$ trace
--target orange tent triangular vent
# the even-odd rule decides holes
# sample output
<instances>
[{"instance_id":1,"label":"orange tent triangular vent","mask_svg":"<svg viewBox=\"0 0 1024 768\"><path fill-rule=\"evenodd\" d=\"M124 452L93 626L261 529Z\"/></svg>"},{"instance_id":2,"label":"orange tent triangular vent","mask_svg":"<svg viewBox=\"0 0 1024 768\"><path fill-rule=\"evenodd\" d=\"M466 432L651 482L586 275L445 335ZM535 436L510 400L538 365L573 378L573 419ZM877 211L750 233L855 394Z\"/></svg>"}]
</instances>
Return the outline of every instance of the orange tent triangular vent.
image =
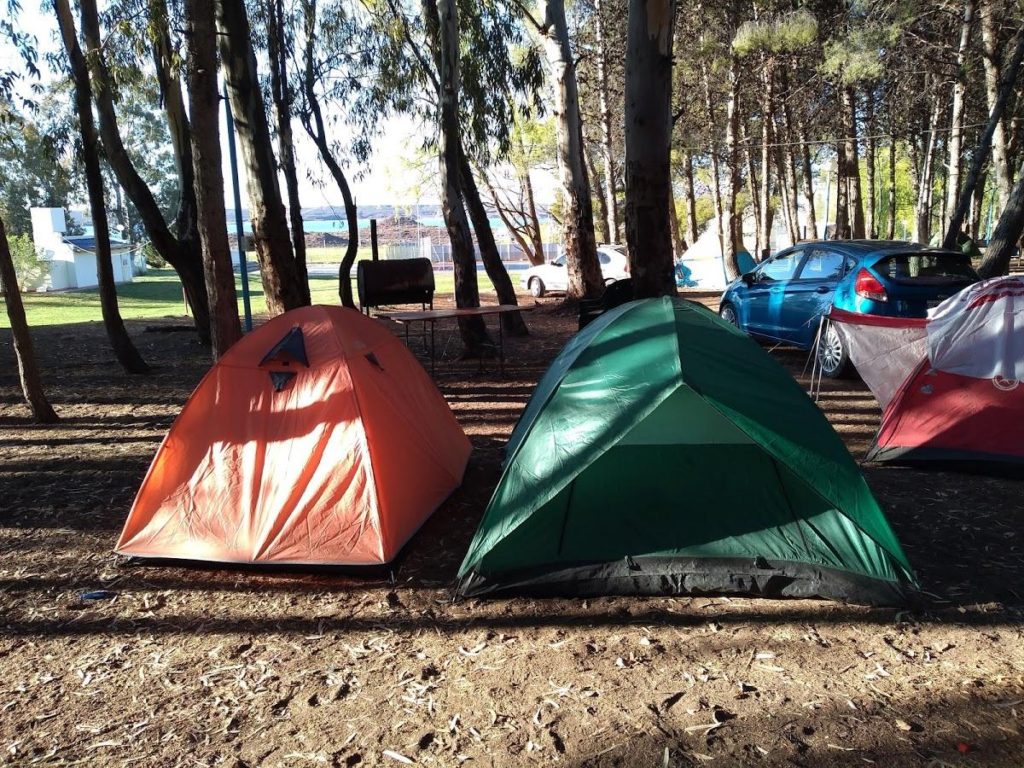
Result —
<instances>
[{"instance_id":1,"label":"orange tent triangular vent","mask_svg":"<svg viewBox=\"0 0 1024 768\"><path fill-rule=\"evenodd\" d=\"M161 446L140 489L116 548L125 555L221 562L309 565L375 565L389 562L429 516L461 482L470 450L469 442L433 382L403 344L381 324L350 309L318 306L297 309L275 318L237 343L206 375L181 412Z\"/></svg>"}]
</instances>

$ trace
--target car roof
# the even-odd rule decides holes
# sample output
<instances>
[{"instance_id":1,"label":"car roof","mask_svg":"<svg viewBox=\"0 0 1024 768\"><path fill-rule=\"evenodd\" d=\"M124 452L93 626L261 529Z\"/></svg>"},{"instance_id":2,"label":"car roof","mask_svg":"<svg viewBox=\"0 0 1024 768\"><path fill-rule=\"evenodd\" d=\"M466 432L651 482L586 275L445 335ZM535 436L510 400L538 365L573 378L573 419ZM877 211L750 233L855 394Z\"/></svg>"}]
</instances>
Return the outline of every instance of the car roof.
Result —
<instances>
[{"instance_id":1,"label":"car roof","mask_svg":"<svg viewBox=\"0 0 1024 768\"><path fill-rule=\"evenodd\" d=\"M885 256L908 252L917 253L940 253L962 255L960 251L932 247L907 241L889 240L864 240L811 240L798 242L795 246L802 247L819 245L852 256L862 258L868 256Z\"/></svg>"}]
</instances>

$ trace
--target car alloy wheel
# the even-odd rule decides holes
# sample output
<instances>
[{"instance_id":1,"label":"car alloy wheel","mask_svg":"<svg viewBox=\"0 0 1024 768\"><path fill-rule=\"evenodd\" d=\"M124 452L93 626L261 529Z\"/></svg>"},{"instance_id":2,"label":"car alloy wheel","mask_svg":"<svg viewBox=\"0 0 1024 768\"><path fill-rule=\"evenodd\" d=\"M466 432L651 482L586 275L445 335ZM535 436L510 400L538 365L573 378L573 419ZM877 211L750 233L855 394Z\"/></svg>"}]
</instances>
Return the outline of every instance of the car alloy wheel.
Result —
<instances>
[{"instance_id":1,"label":"car alloy wheel","mask_svg":"<svg viewBox=\"0 0 1024 768\"><path fill-rule=\"evenodd\" d=\"M734 326L738 326L738 319L734 307L730 304L724 304L720 309L719 313L722 320Z\"/></svg>"},{"instance_id":2,"label":"car alloy wheel","mask_svg":"<svg viewBox=\"0 0 1024 768\"><path fill-rule=\"evenodd\" d=\"M829 322L818 342L817 354L819 364L824 375L831 378L839 377L846 365L846 355L840 335L834 326Z\"/></svg>"},{"instance_id":3,"label":"car alloy wheel","mask_svg":"<svg viewBox=\"0 0 1024 768\"><path fill-rule=\"evenodd\" d=\"M544 297L545 290L543 282L539 278L535 277L529 281L529 289L532 296L536 298Z\"/></svg>"}]
</instances>

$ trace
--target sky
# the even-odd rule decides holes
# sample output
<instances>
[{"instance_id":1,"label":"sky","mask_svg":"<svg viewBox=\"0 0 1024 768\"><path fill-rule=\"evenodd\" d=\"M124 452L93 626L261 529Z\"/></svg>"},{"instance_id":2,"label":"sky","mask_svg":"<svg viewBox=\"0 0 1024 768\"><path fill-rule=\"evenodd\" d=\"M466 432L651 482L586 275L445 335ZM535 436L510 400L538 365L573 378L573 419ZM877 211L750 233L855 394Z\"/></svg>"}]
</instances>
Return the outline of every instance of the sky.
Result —
<instances>
[{"instance_id":1,"label":"sky","mask_svg":"<svg viewBox=\"0 0 1024 768\"><path fill-rule=\"evenodd\" d=\"M366 164L343 166L357 205L391 204L412 207L418 204L435 204L439 202L437 163L435 159L422 156L419 150L430 126L418 125L407 117L390 119L383 127L381 137L374 140L374 153ZM297 124L294 131L301 200L304 208L333 207L344 217L341 194L320 161L316 147ZM44 83L52 77L46 66L44 53L57 50L57 25L53 11L39 11L39 0L23 0L23 7L16 22L19 28L31 30L37 38ZM226 206L234 208L230 171L225 118L221 112L221 137ZM556 179L549 173L532 174L539 202L546 204L554 200ZM20 62L11 49L0 43L0 68L11 68ZM240 157L239 173L243 207L247 207L245 170ZM337 138L343 143L347 137L343 134Z\"/></svg>"}]
</instances>

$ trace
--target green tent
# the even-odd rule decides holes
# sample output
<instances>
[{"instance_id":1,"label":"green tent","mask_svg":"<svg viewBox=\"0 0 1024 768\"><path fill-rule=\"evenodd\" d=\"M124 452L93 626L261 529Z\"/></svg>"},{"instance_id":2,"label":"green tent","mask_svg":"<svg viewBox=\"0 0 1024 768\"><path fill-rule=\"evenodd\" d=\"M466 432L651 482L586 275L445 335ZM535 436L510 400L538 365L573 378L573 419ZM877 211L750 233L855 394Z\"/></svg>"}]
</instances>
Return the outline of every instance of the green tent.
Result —
<instances>
[{"instance_id":1,"label":"green tent","mask_svg":"<svg viewBox=\"0 0 1024 768\"><path fill-rule=\"evenodd\" d=\"M892 530L842 441L793 378L754 342L700 304L663 297L633 302L606 313L571 340L541 379L509 441L503 474L460 569L459 594L519 593L572 595L728 592L772 596L819 596L868 604L901 604L916 580Z\"/></svg>"}]
</instances>

